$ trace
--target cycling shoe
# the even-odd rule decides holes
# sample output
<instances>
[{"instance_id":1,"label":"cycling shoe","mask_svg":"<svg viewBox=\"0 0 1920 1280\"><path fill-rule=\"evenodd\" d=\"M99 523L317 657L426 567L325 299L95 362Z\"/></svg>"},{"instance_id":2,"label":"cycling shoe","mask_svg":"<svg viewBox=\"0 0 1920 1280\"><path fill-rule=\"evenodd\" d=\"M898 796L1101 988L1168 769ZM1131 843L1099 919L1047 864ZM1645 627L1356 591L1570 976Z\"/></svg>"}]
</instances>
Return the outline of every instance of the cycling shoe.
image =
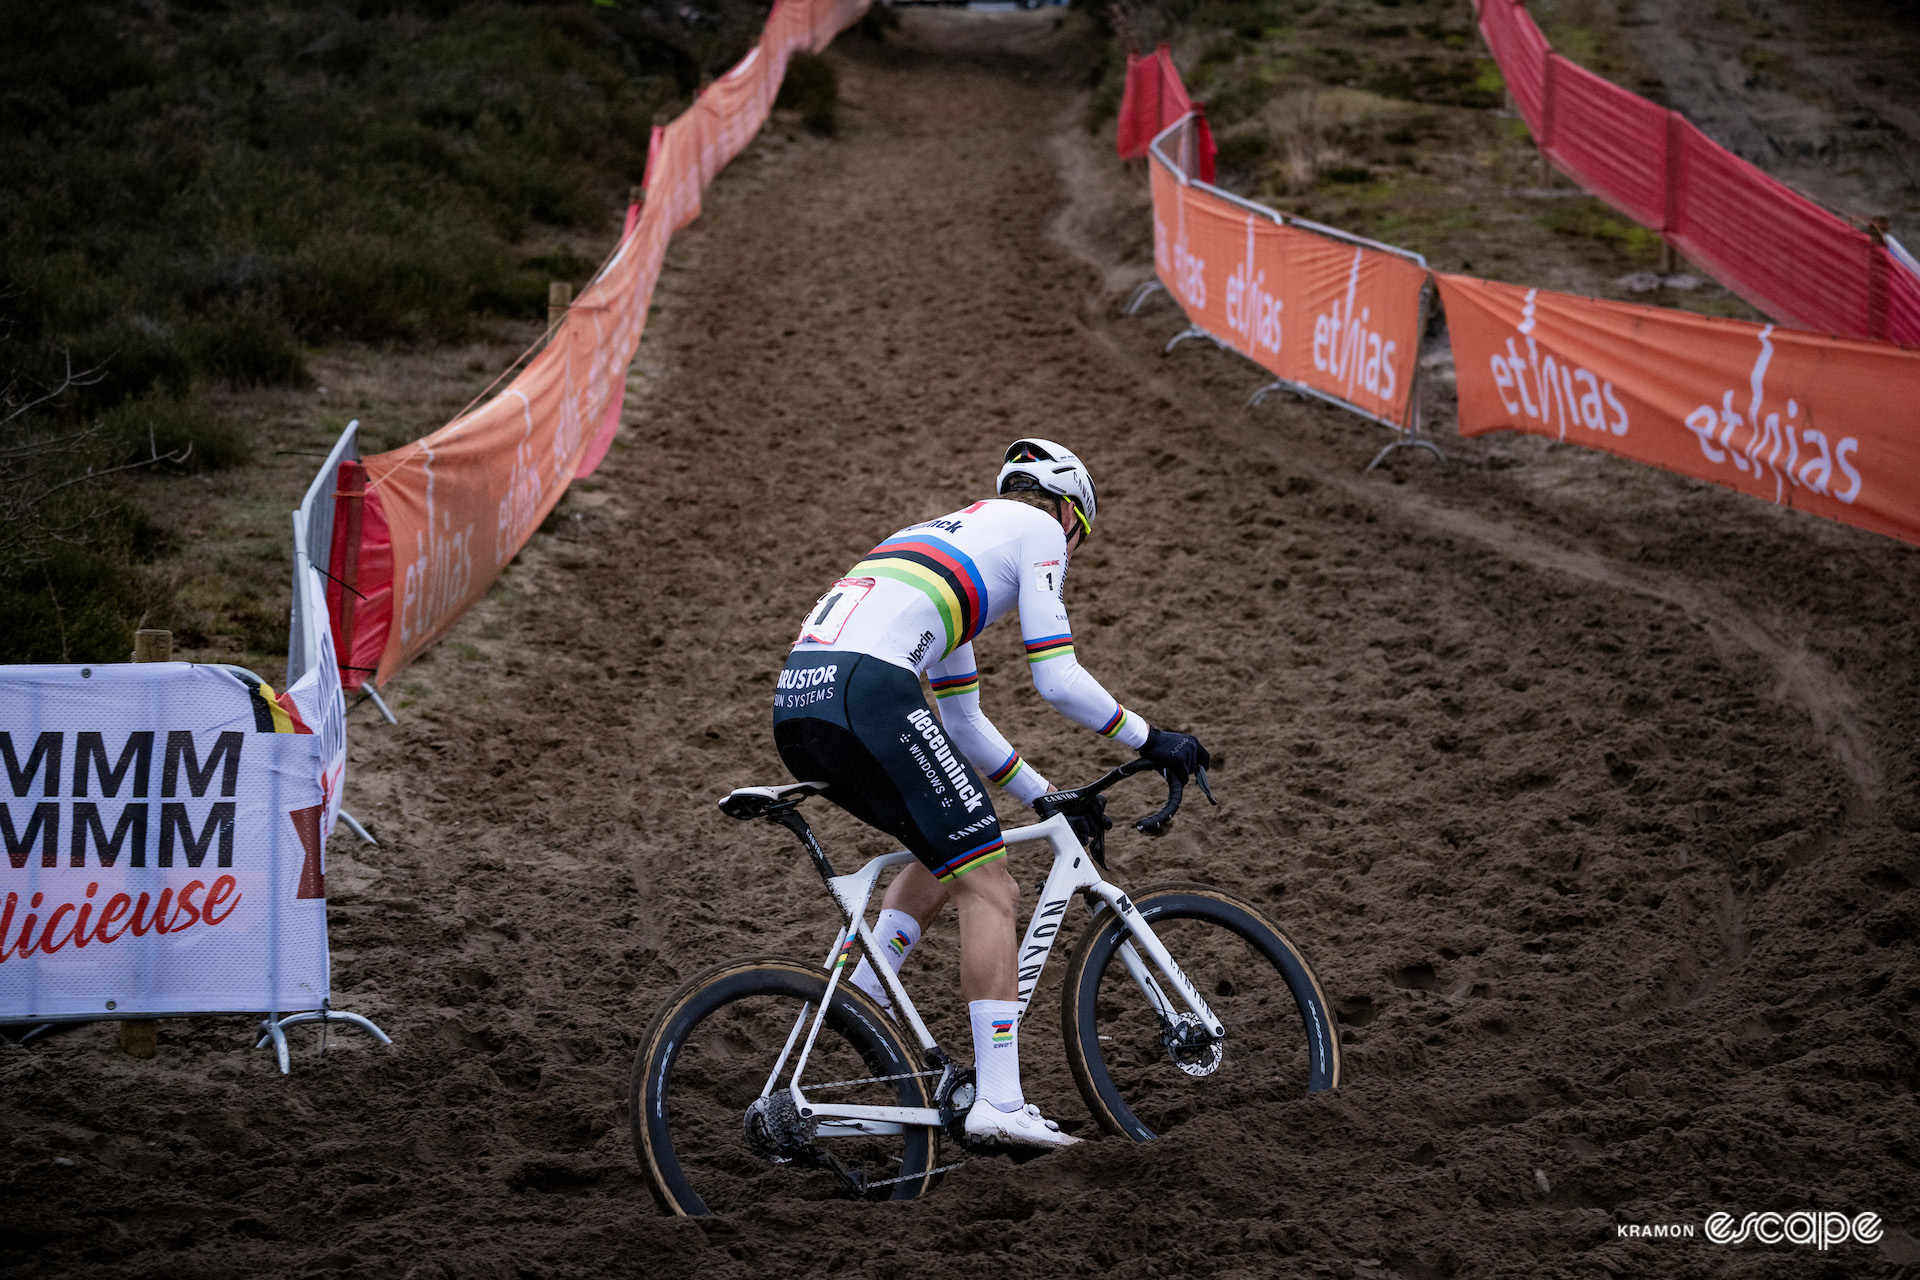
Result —
<instances>
[{"instance_id":1,"label":"cycling shoe","mask_svg":"<svg viewBox=\"0 0 1920 1280\"><path fill-rule=\"evenodd\" d=\"M1064 1133L1055 1122L1045 1119L1035 1105L1029 1103L1013 1113L1003 1112L982 1098L975 1102L965 1117L964 1130L969 1141L984 1144L1002 1144L1050 1149L1064 1148L1078 1143L1080 1139Z\"/></svg>"}]
</instances>

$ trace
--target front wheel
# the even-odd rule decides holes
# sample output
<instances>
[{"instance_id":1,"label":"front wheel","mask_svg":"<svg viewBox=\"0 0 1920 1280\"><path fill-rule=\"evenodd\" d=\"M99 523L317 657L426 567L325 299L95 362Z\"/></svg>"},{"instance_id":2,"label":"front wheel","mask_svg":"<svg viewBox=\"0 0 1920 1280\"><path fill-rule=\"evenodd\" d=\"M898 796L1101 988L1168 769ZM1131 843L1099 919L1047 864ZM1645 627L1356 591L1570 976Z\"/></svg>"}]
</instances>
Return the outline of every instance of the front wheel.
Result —
<instances>
[{"instance_id":1,"label":"front wheel","mask_svg":"<svg viewBox=\"0 0 1920 1280\"><path fill-rule=\"evenodd\" d=\"M828 971L795 959L767 957L724 963L688 981L669 998L641 1039L631 1082L630 1115L636 1149L650 1188L661 1208L684 1217L722 1213L772 1199L819 1199L858 1193L869 1199L911 1199L930 1189L937 1144L933 1128L909 1125L900 1133L868 1135L809 1123L792 1110L787 1089L793 1061L769 1080L789 1043L797 1056L826 991ZM891 1020L863 993L843 982L837 990L801 1079L810 1100L852 1105L930 1108L933 1102L917 1057Z\"/></svg>"},{"instance_id":2,"label":"front wheel","mask_svg":"<svg viewBox=\"0 0 1920 1280\"><path fill-rule=\"evenodd\" d=\"M1087 1105L1104 1130L1144 1142L1205 1110L1336 1087L1340 1076L1340 1045L1325 995L1309 963L1287 936L1249 904L1219 890L1199 885L1163 885L1146 889L1132 900L1174 961L1225 1027L1225 1039L1211 1040L1163 979L1158 984L1186 1020L1161 1018L1125 964L1120 948L1131 934L1111 910L1102 910L1083 934L1067 964L1061 1006L1068 1060Z\"/></svg>"}]
</instances>

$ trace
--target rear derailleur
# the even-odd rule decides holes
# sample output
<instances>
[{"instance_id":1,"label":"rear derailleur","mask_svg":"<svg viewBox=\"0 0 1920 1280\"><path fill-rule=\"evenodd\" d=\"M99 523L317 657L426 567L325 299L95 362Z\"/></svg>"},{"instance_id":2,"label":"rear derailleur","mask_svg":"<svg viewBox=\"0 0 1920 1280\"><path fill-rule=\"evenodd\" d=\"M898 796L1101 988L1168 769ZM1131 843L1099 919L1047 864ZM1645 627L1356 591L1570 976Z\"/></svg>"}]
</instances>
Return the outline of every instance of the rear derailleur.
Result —
<instances>
[{"instance_id":1,"label":"rear derailleur","mask_svg":"<svg viewBox=\"0 0 1920 1280\"><path fill-rule=\"evenodd\" d=\"M856 1199L864 1199L869 1191L869 1178L864 1170L849 1166L815 1143L819 1127L818 1120L800 1116L789 1091L781 1090L754 1100L745 1113L744 1128L748 1148L757 1156L774 1164L827 1170L838 1178L845 1193Z\"/></svg>"}]
</instances>

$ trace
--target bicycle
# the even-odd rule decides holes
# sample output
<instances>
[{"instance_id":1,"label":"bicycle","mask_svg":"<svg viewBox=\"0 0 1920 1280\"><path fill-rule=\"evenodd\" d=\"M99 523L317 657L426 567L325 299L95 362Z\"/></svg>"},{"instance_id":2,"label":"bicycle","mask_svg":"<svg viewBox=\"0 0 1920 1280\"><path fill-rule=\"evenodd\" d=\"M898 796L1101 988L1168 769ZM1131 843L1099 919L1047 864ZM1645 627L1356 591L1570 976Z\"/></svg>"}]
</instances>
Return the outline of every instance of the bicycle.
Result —
<instances>
[{"instance_id":1,"label":"bicycle","mask_svg":"<svg viewBox=\"0 0 1920 1280\"><path fill-rule=\"evenodd\" d=\"M974 1077L936 1043L864 917L882 871L914 861L906 850L871 859L856 872L838 876L797 807L824 783L735 789L719 805L728 816L782 825L803 844L843 919L823 966L773 955L726 962L690 979L665 1002L640 1040L628 1099L635 1146L650 1189L663 1210L687 1217L721 1211L770 1195L906 1200L924 1195L953 1167L938 1163L942 1136L973 1152L964 1131ZM1091 918L1068 959L1061 1000L1068 1063L1092 1117L1108 1133L1146 1142L1218 1093L1225 1104L1265 1088L1262 1078L1282 1074L1317 1092L1340 1083L1340 1045L1325 995L1309 963L1287 936L1252 905L1202 885L1162 884L1131 895L1107 879L1103 832L1083 847L1068 820L1104 810L1103 791L1153 765L1138 759L1081 788L1048 794L1035 803L1043 821L1001 834L1004 842L1046 841L1054 859L1020 945L1019 994L1022 1023L1074 896L1085 898ZM844 979L858 949L870 959L897 1016ZM1169 773L1166 806L1132 825L1148 835L1164 834L1181 804L1183 784ZM769 1179L809 1173L775 1189Z\"/></svg>"}]
</instances>

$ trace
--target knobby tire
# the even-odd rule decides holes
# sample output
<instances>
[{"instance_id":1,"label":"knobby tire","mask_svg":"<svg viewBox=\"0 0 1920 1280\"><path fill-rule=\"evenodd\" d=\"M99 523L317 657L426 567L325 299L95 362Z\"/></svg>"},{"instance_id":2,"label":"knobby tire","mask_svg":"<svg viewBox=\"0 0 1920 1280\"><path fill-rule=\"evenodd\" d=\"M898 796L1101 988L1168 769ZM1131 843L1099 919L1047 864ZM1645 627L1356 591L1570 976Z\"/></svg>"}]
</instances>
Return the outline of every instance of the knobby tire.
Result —
<instances>
[{"instance_id":1,"label":"knobby tire","mask_svg":"<svg viewBox=\"0 0 1920 1280\"><path fill-rule=\"evenodd\" d=\"M1215 1077L1187 1078L1166 1054L1143 1043L1143 1026L1152 1019L1149 1004L1127 974L1117 952L1128 931L1113 911L1101 911L1086 929L1068 961L1062 988L1063 1027L1068 1061L1085 1102L1103 1130L1144 1143L1157 1135L1151 1119L1164 1131L1201 1107L1234 1100L1234 1089L1251 1089L1266 1097L1336 1088L1341 1074L1338 1035L1325 994L1310 964L1285 933L1248 903L1209 886L1173 884L1152 886L1133 896L1134 903L1226 1027L1224 1055ZM1199 969L1205 963L1197 953L1222 949L1232 952L1247 976L1241 984ZM1290 995L1297 1019L1272 1007L1282 994ZM1267 1038L1249 1055L1248 1034L1256 1024ZM1257 1068L1276 1077L1272 1091L1249 1073ZM1254 1010L1252 988L1263 984L1273 989ZM1149 1117L1135 1113L1150 1096ZM1167 994L1177 1008L1182 1002L1169 988ZM1261 978L1268 965L1279 978ZM1201 947L1188 940L1219 939ZM1221 931L1245 945L1237 948ZM1102 1040L1102 1026L1115 1034Z\"/></svg>"},{"instance_id":2,"label":"knobby tire","mask_svg":"<svg viewBox=\"0 0 1920 1280\"><path fill-rule=\"evenodd\" d=\"M744 1096L749 1102L773 1067L793 1018L804 1004L817 1008L825 993L829 972L816 965L784 957L758 957L725 963L692 978L670 996L641 1037L630 1088L630 1116L636 1152L650 1189L661 1209L679 1216L705 1216L712 1211L677 1145L673 1128L676 1066L703 1024L756 1001L778 1014L755 1016L755 1027L765 1035L759 1056L736 1049L735 1076L754 1083ZM851 1074L906 1077L887 1083L885 1105L932 1107L926 1078L910 1074L921 1069L917 1054L878 1005L843 978L814 1054L817 1062L844 1045L841 1063L856 1056L865 1069ZM915 1128L901 1139L900 1167L873 1171L870 1176L910 1176L874 1193L874 1198L905 1200L924 1195L936 1179L937 1138L930 1130ZM753 1182L770 1174L835 1183L834 1175L819 1169L784 1169L765 1161L756 1166L739 1154L750 1150L741 1132L738 1151L722 1151L722 1156L754 1170L733 1179ZM686 1095L713 1090L714 1063L700 1063L680 1083ZM810 1061L803 1082L832 1080ZM746 1101L741 1101L735 1127L744 1119ZM782 1074L781 1086L790 1078L791 1062ZM826 1139L822 1147L831 1151L838 1139ZM822 1101L875 1101L842 1097ZM805 1043L804 1029L794 1053Z\"/></svg>"}]
</instances>

